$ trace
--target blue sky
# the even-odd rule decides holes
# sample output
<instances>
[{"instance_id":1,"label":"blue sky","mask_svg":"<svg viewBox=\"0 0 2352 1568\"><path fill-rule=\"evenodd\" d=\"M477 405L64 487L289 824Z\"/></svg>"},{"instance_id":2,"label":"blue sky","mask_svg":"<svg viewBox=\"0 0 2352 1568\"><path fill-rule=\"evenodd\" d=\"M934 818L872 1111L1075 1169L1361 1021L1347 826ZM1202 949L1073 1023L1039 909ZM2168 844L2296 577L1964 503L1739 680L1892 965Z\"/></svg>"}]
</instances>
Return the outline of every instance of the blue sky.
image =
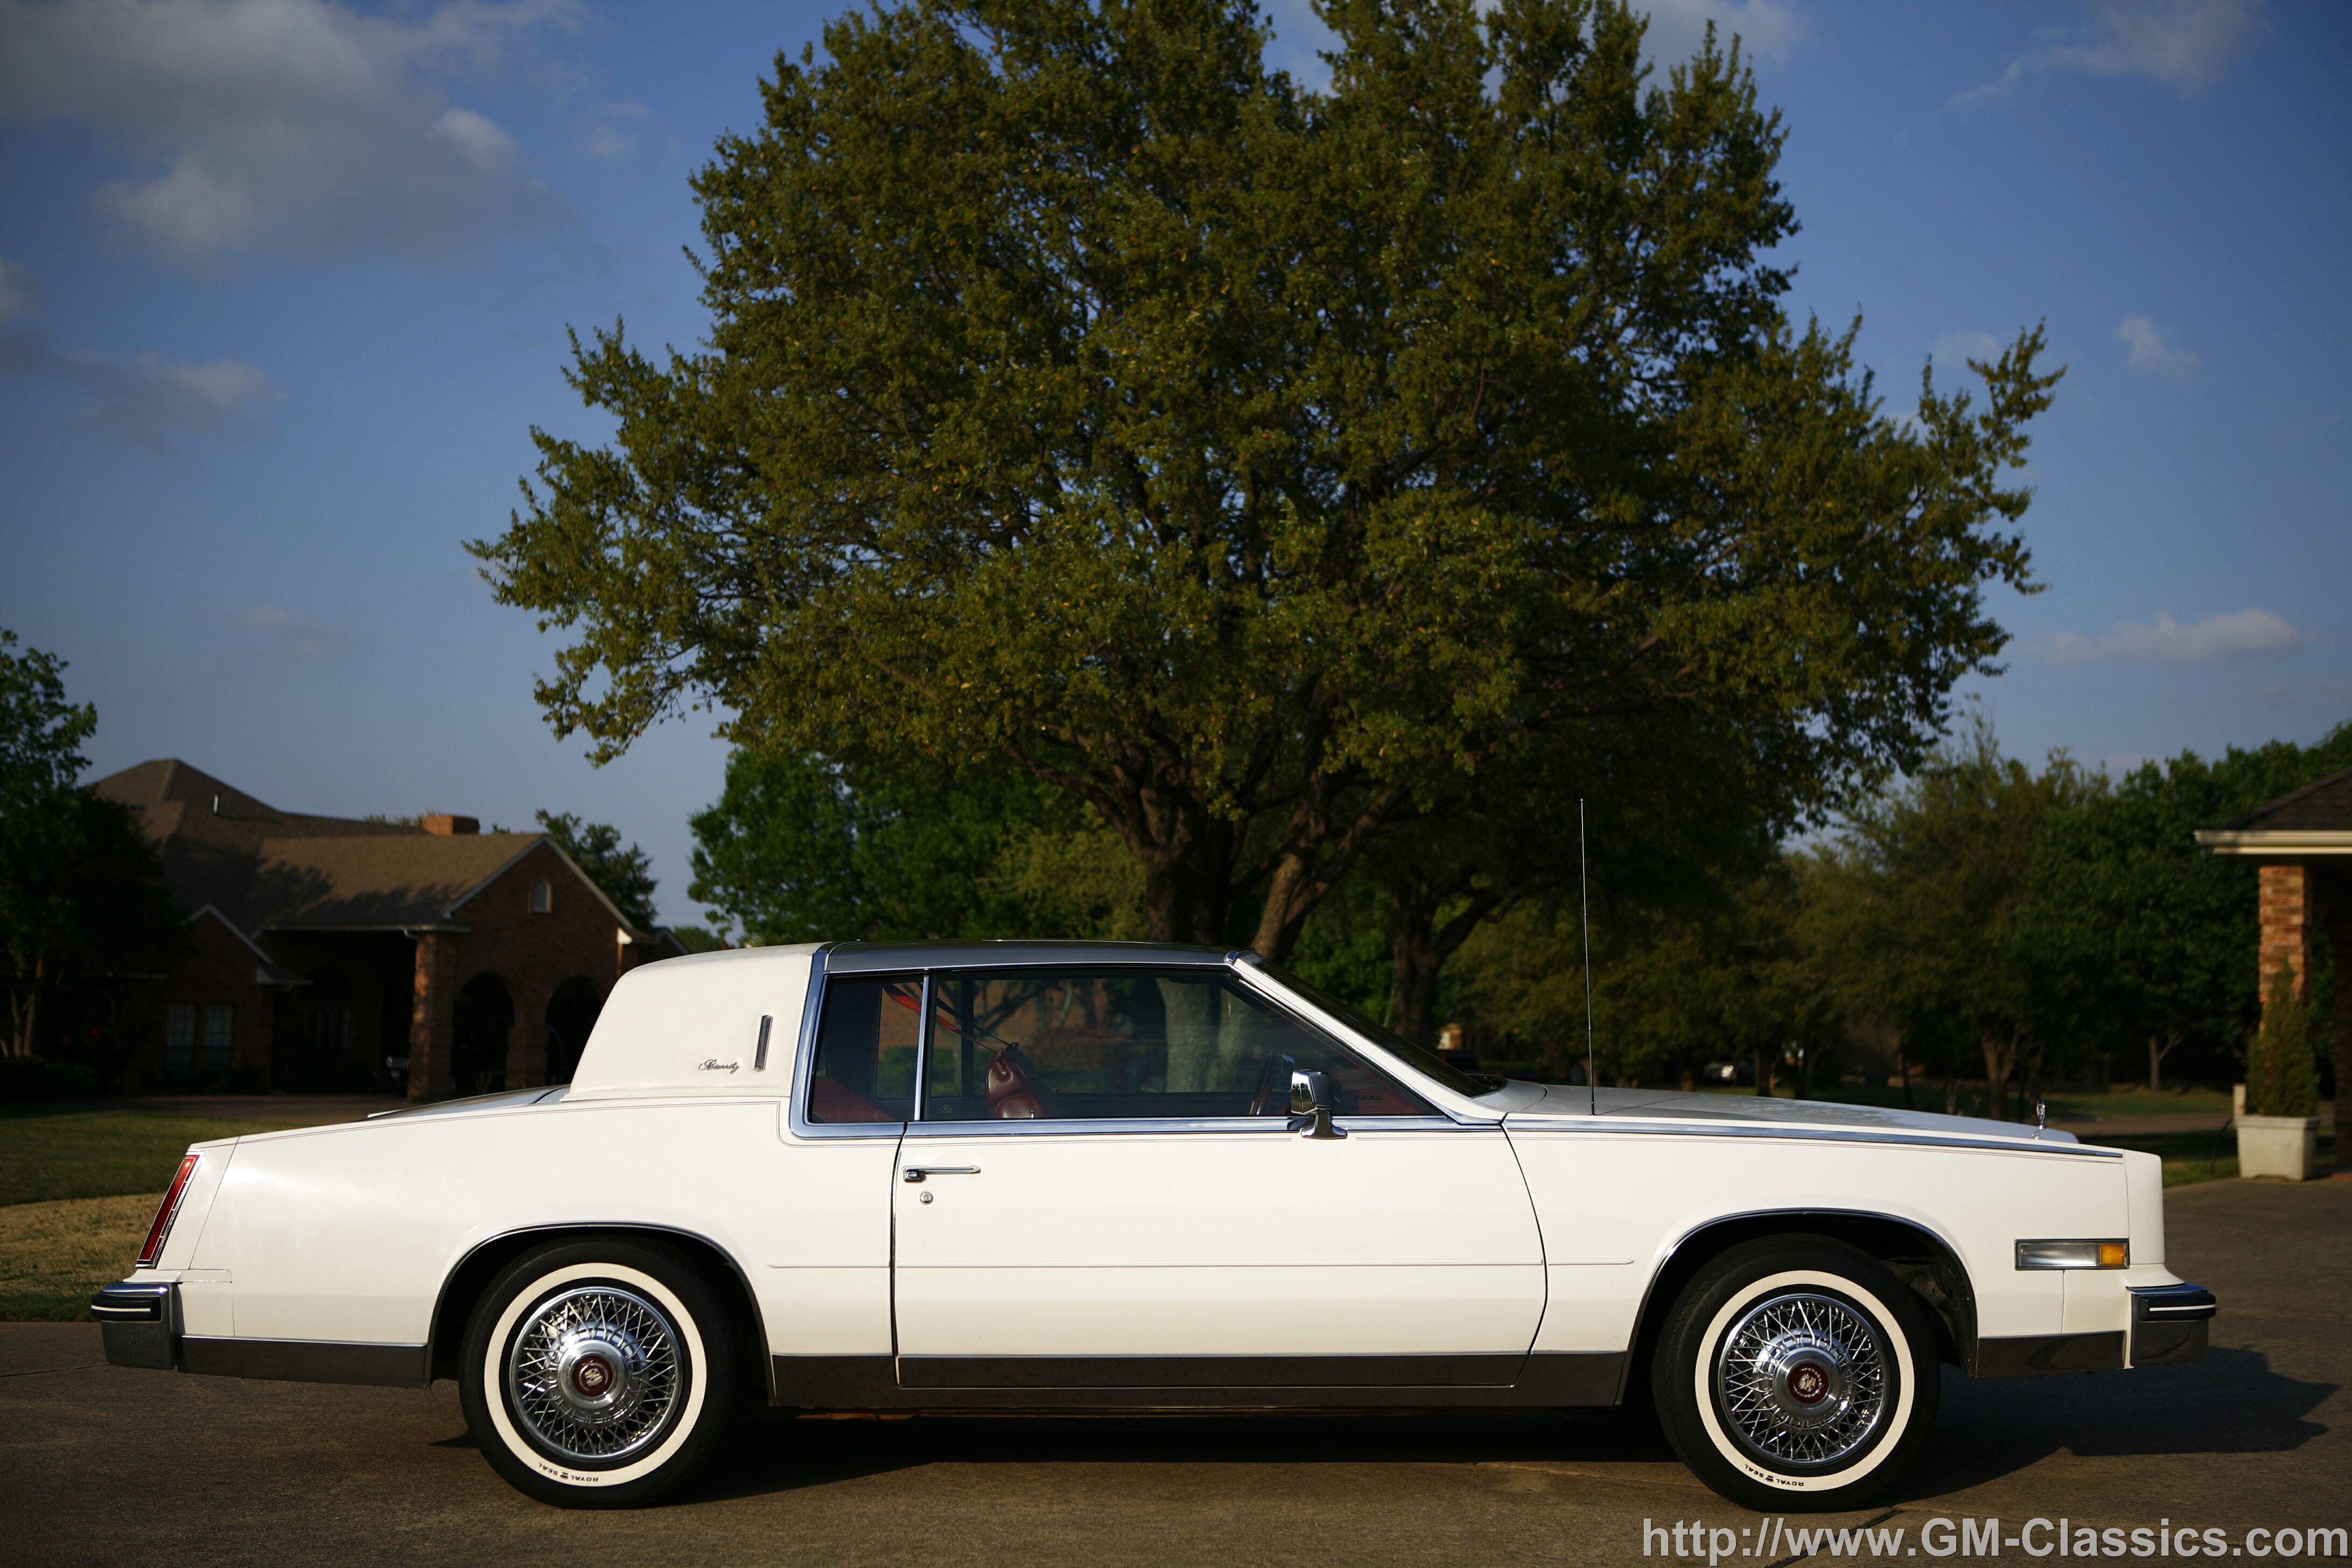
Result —
<instances>
[{"instance_id":1,"label":"blue sky","mask_svg":"<svg viewBox=\"0 0 2352 1568\"><path fill-rule=\"evenodd\" d=\"M780 47L798 51L836 5L638 5L531 0L359 8L309 0L0 0L0 624L69 659L71 690L99 704L98 770L176 754L284 807L341 814L455 810L520 826L541 805L614 822L653 853L667 918L688 921L687 816L717 795L724 757L705 714L667 725L604 770L547 731L530 693L554 647L525 616L494 606L461 542L499 530L531 460L528 427L601 434L561 381L565 330L624 319L641 342L689 343L699 334L688 178L720 132L756 122L758 79ZM1687 51L1709 16L1746 37L1791 134L1782 174L1801 221L1793 304L1839 324L1862 314L1861 351L1894 408L1908 407L1924 362L1950 366L2040 320L2070 373L2036 435L2029 531L2046 593L1994 601L2016 637L2004 676L1972 685L2012 752L2115 761L2318 734L2352 714L2352 6L2229 0L1903 5L1807 0L1660 0L1653 42L1663 58ZM1300 0L1276 0L1277 52L1312 74L1315 26Z\"/></svg>"}]
</instances>

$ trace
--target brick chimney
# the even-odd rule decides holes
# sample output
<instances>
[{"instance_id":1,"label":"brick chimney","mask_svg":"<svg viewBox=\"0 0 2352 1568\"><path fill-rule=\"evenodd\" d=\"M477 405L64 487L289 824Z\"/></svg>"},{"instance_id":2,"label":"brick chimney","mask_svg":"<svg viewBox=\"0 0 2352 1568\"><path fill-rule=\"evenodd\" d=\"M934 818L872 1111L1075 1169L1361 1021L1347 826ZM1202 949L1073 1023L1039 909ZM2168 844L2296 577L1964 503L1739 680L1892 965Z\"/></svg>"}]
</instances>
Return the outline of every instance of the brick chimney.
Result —
<instances>
[{"instance_id":1,"label":"brick chimney","mask_svg":"<svg viewBox=\"0 0 2352 1568\"><path fill-rule=\"evenodd\" d=\"M441 814L423 816L421 825L426 832L439 836L476 835L480 831L478 819L469 816Z\"/></svg>"}]
</instances>

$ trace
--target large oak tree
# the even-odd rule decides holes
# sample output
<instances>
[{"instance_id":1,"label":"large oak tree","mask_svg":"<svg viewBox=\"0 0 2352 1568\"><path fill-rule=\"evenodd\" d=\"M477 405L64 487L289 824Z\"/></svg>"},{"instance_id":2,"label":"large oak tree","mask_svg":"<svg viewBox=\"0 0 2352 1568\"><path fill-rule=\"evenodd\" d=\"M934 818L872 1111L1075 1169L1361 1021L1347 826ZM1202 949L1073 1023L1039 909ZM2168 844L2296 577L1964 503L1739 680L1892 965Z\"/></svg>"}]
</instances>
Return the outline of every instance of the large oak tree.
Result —
<instances>
[{"instance_id":1,"label":"large oak tree","mask_svg":"<svg viewBox=\"0 0 2352 1568\"><path fill-rule=\"evenodd\" d=\"M765 85L765 123L723 141L694 184L703 210L708 342L656 360L614 328L576 346L572 382L618 429L603 447L535 433L542 460L506 534L476 545L500 597L573 633L539 697L558 732L585 731L602 760L682 706L716 703L736 740L838 755L1009 762L1097 810L1140 863L1155 935L1286 952L1314 905L1379 841L1522 780L1592 777L1730 797L1784 823L1917 753L1944 721L1951 684L2000 649L1983 585L2026 583L2022 489L2002 487L2053 378L2037 373L2038 331L1986 366L1982 405L1923 383L1916 410L1885 411L1843 336L1786 320L1778 246L1796 226L1774 175L1783 134L1737 53L1714 45L1654 81L1642 62L1643 22L1610 0L1326 0L1331 85L1316 92L1265 66L1266 28L1247 0L918 0L845 16ZM1703 768L1646 763L1654 736L1670 731Z\"/></svg>"}]
</instances>

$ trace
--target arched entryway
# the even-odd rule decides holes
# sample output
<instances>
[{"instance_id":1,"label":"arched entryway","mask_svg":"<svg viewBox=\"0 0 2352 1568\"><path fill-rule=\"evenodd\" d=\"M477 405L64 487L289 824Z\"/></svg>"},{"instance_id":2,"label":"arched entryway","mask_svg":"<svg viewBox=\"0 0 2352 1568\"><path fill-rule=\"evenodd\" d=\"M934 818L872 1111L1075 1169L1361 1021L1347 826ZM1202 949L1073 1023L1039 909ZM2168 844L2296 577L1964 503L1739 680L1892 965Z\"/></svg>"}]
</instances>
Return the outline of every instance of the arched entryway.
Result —
<instances>
[{"instance_id":1,"label":"arched entryway","mask_svg":"<svg viewBox=\"0 0 2352 1568\"><path fill-rule=\"evenodd\" d=\"M371 1087L367 1065L352 1057L354 986L347 972L336 965L320 965L310 970L293 1006L291 1037L284 1042L286 1052L277 1065L275 1087L298 1091L349 1091Z\"/></svg>"},{"instance_id":2,"label":"arched entryway","mask_svg":"<svg viewBox=\"0 0 2352 1568\"><path fill-rule=\"evenodd\" d=\"M506 983L494 973L474 975L462 988L455 1004L452 1059L454 1091L461 1096L490 1092L505 1087L509 1038L514 1022L514 1008Z\"/></svg>"},{"instance_id":3,"label":"arched entryway","mask_svg":"<svg viewBox=\"0 0 2352 1568\"><path fill-rule=\"evenodd\" d=\"M546 1009L547 1047L546 1081L553 1085L571 1082L581 1056L601 1010L602 994L593 981L577 975L558 985Z\"/></svg>"}]
</instances>

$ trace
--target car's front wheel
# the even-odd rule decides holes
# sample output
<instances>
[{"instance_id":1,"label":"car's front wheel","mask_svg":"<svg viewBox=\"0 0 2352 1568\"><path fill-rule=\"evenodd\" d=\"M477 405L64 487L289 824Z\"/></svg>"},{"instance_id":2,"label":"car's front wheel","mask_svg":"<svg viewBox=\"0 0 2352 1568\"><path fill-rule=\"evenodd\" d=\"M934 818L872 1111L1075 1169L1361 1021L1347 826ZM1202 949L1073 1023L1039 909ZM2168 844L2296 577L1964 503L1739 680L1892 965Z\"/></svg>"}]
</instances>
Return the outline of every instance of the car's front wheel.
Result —
<instances>
[{"instance_id":1,"label":"car's front wheel","mask_svg":"<svg viewBox=\"0 0 2352 1568\"><path fill-rule=\"evenodd\" d=\"M709 1456L728 1416L735 1368L724 1315L708 1284L685 1258L657 1243L611 1241L551 1242L523 1254L494 1279L475 1311L461 1363L460 1396L474 1439L495 1469L522 1492L561 1507L614 1507L644 1503L676 1486Z\"/></svg>"},{"instance_id":2,"label":"car's front wheel","mask_svg":"<svg viewBox=\"0 0 2352 1568\"><path fill-rule=\"evenodd\" d=\"M1662 1424L1679 1457L1704 1482L1735 1503L1759 1510L1809 1511L1854 1508L1895 1479L1916 1454L1935 1419L1941 1384L1935 1342L1921 1305L1883 1266L1858 1250L1824 1237L1759 1239L1731 1249L1690 1281L1668 1318L1653 1368L1653 1387Z\"/></svg>"}]
</instances>

